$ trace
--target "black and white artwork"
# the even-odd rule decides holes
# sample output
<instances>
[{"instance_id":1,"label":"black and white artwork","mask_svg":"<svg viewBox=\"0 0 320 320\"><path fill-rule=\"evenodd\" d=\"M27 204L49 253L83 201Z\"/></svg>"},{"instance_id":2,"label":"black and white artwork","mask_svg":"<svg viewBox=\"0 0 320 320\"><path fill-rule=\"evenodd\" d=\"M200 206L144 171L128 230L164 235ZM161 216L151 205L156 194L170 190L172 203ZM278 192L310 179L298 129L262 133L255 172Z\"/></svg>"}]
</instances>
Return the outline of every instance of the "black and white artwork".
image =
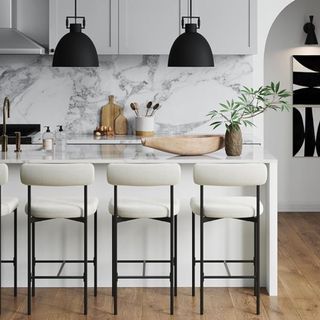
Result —
<instances>
[{"instance_id":1,"label":"black and white artwork","mask_svg":"<svg viewBox=\"0 0 320 320\"><path fill-rule=\"evenodd\" d=\"M293 108L293 156L298 157L320 157L320 107L301 107L299 108Z\"/></svg>"},{"instance_id":2,"label":"black and white artwork","mask_svg":"<svg viewBox=\"0 0 320 320\"><path fill-rule=\"evenodd\" d=\"M293 105L303 105L307 106L312 105L312 106L316 105L320 106L320 55L297 55L293 57Z\"/></svg>"},{"instance_id":3,"label":"black and white artwork","mask_svg":"<svg viewBox=\"0 0 320 320\"><path fill-rule=\"evenodd\" d=\"M320 157L320 55L295 55L293 58L293 105L295 106L293 109L293 157Z\"/></svg>"}]
</instances>

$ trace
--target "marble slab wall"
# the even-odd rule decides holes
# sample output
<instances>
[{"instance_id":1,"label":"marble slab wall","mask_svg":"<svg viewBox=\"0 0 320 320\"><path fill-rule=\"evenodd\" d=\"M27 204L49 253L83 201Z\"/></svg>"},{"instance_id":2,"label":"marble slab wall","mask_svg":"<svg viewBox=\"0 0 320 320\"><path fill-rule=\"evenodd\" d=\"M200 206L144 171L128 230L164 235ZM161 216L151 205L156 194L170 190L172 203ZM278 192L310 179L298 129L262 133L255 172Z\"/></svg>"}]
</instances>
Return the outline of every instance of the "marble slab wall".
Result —
<instances>
[{"instance_id":1,"label":"marble slab wall","mask_svg":"<svg viewBox=\"0 0 320 320\"><path fill-rule=\"evenodd\" d=\"M251 86L253 79L253 64L251 56L219 56L215 58L216 68L167 68L167 56L106 56L100 57L100 68L51 68L51 57L45 56L0 56L0 103L5 96L9 96L12 102L12 112L8 123L37 123L54 127L61 124L65 126L69 133L91 133L99 122L101 106L105 105L110 94L115 95L117 103L124 106L124 115L129 118L130 132L134 130L133 113L129 106L131 102L137 102L144 106L148 100L161 103L162 107L156 116L156 132L164 134L182 134L194 132L211 132L208 122L207 113L226 99L234 98L238 93L241 85ZM254 134L254 129L244 129L244 136L251 141ZM223 132L222 128L216 132Z\"/></svg>"}]
</instances>

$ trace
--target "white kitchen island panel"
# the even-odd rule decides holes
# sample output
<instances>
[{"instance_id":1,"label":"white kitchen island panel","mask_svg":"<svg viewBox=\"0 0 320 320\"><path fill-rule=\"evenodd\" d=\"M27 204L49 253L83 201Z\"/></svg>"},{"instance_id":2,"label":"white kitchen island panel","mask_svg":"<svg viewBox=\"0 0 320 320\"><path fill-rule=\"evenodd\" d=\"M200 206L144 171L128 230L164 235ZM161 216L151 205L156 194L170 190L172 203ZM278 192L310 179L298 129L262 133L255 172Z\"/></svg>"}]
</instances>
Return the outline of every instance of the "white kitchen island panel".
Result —
<instances>
[{"instance_id":1,"label":"white kitchen island panel","mask_svg":"<svg viewBox=\"0 0 320 320\"><path fill-rule=\"evenodd\" d=\"M20 165L25 162L90 162L95 164L96 172L96 181L89 189L89 194L96 196L100 199L98 214L98 286L103 287L111 287L111 217L107 211L107 204L113 193L113 188L106 181L106 164L111 163L157 163L161 162L178 163L182 165L182 181L175 189L176 196L181 200L181 210L178 219L178 287L191 287L191 214L189 203L191 197L199 194L199 187L193 184L192 168L195 163L239 163L258 162L267 164L269 174L267 184L262 187L262 200L265 208L261 221L261 284L266 286L270 295L277 295L277 161L259 146L245 146L241 157L227 157L224 150L208 155L192 157L182 157L158 151L138 145L88 145L78 146L68 145L64 153L44 153L39 146L23 146L23 152L15 155L13 146L9 146L9 152L1 155L1 161L9 164L10 175L8 184L3 189L3 194L16 196L20 198L18 229L18 252L19 256L18 277L20 287L26 286L26 216L24 209L28 189L21 184L19 175ZM169 225L157 221L142 220L119 225L119 259L167 259L169 254ZM205 252L207 258L231 259L252 258L253 252L253 224L232 220L224 220L207 224L205 228ZM73 259L82 258L82 226L66 221L57 220L38 224L36 232L36 259ZM118 196L169 197L169 188L133 188L120 187ZM3 259L12 257L13 226L10 216L3 219ZM78 188L34 188L34 195L59 194L82 197L82 189ZM254 194L254 188L217 188L206 188L206 195ZM167 280L129 280L119 282L119 286L168 286ZM205 286L252 286L251 280L207 280ZM82 286L81 281L75 280L38 280L37 286ZM119 273L132 274L142 274L142 265L126 265L119 268ZM36 267L39 274L56 274L60 266L47 264ZM11 267L3 265L3 286L12 286ZM64 267L64 274L82 274L82 265ZM252 267L236 265L231 267L231 272L235 274L252 271ZM167 266L147 266L147 274L166 272ZM89 258L93 255L92 219L89 219ZM225 273L223 266L208 266L207 272ZM93 284L92 270L90 266L89 286ZM197 222L197 236L199 235Z\"/></svg>"}]
</instances>

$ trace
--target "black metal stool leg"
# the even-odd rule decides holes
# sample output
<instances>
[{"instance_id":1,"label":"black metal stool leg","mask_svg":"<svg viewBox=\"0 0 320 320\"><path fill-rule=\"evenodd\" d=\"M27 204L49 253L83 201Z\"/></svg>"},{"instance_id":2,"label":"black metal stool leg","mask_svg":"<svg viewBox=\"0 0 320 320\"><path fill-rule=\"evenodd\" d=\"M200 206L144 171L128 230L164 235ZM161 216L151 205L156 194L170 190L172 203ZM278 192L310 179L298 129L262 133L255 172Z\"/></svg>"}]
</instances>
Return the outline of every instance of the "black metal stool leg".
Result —
<instances>
[{"instance_id":1,"label":"black metal stool leg","mask_svg":"<svg viewBox=\"0 0 320 320\"><path fill-rule=\"evenodd\" d=\"M258 222L254 221L254 260L253 258L254 262L254 296L257 296L257 263L257 223Z\"/></svg>"},{"instance_id":2,"label":"black metal stool leg","mask_svg":"<svg viewBox=\"0 0 320 320\"><path fill-rule=\"evenodd\" d=\"M177 230L177 215L175 215L174 222L174 247L175 245L174 252L174 295L177 296L177 268L178 270L177 265Z\"/></svg>"},{"instance_id":3,"label":"black metal stool leg","mask_svg":"<svg viewBox=\"0 0 320 320\"><path fill-rule=\"evenodd\" d=\"M32 295L34 298L35 294L35 263L36 265L35 258L35 222L32 222L32 256Z\"/></svg>"},{"instance_id":4,"label":"black metal stool leg","mask_svg":"<svg viewBox=\"0 0 320 320\"><path fill-rule=\"evenodd\" d=\"M195 268L196 264L195 260L195 215L192 211L192 296L195 296Z\"/></svg>"},{"instance_id":5,"label":"black metal stool leg","mask_svg":"<svg viewBox=\"0 0 320 320\"><path fill-rule=\"evenodd\" d=\"M97 294L97 273L98 269L97 250L97 212L95 212L94 217L94 295L96 298Z\"/></svg>"},{"instance_id":6,"label":"black metal stool leg","mask_svg":"<svg viewBox=\"0 0 320 320\"><path fill-rule=\"evenodd\" d=\"M204 312L204 267L203 269L204 261L204 224L203 213L204 215L203 208L203 186L200 186L200 314L202 315Z\"/></svg>"},{"instance_id":7,"label":"black metal stool leg","mask_svg":"<svg viewBox=\"0 0 320 320\"><path fill-rule=\"evenodd\" d=\"M173 188L171 185L170 190L170 314L173 315L174 311L174 277L173 279L174 273L174 221L173 200Z\"/></svg>"},{"instance_id":8,"label":"black metal stool leg","mask_svg":"<svg viewBox=\"0 0 320 320\"><path fill-rule=\"evenodd\" d=\"M115 257L114 274L114 310L114 314L117 315L117 296L118 290L117 286L118 282L118 275L117 266L118 262L117 247L117 217L115 217L115 236L114 240L115 244L114 253Z\"/></svg>"},{"instance_id":9,"label":"black metal stool leg","mask_svg":"<svg viewBox=\"0 0 320 320\"><path fill-rule=\"evenodd\" d=\"M2 249L1 251L2 245L2 213L0 208L0 314L1 314L2 305L1 301L2 301L2 270L1 272L2 266ZM0 190L0 206L1 208L1 188Z\"/></svg>"},{"instance_id":10,"label":"black metal stool leg","mask_svg":"<svg viewBox=\"0 0 320 320\"><path fill-rule=\"evenodd\" d=\"M114 186L114 213L112 218L113 226L112 244L113 246L113 287L114 307L114 315L117 315L117 284L118 280L117 263L118 263L117 258L117 186Z\"/></svg>"},{"instance_id":11,"label":"black metal stool leg","mask_svg":"<svg viewBox=\"0 0 320 320\"><path fill-rule=\"evenodd\" d=\"M257 186L256 191L256 215L257 213L256 220L256 314L259 315L260 313L260 186Z\"/></svg>"},{"instance_id":12,"label":"black metal stool leg","mask_svg":"<svg viewBox=\"0 0 320 320\"><path fill-rule=\"evenodd\" d=\"M257 265L257 269L256 274L257 278L256 283L257 283L256 288L256 304L257 302L256 311L257 315L261 314L260 313L260 222L258 217L257 228L257 260L256 258Z\"/></svg>"},{"instance_id":13,"label":"black metal stool leg","mask_svg":"<svg viewBox=\"0 0 320 320\"><path fill-rule=\"evenodd\" d=\"M28 224L27 228L28 254L28 263L27 270L28 276L27 274L28 288L28 315L31 315L31 304L32 300L31 283L31 236L31 188L32 187L28 186L28 220L27 224Z\"/></svg>"},{"instance_id":14,"label":"black metal stool leg","mask_svg":"<svg viewBox=\"0 0 320 320\"><path fill-rule=\"evenodd\" d=\"M88 259L87 254L87 210L88 206L87 191L87 186L85 186L84 189L84 315L87 315L88 294L87 290L88 286L87 267L87 263Z\"/></svg>"},{"instance_id":15,"label":"black metal stool leg","mask_svg":"<svg viewBox=\"0 0 320 320\"><path fill-rule=\"evenodd\" d=\"M114 282L115 276L114 272L115 274L115 270L114 263L115 265L114 248L114 238L115 234L114 225L114 214L112 217L112 297L114 297L114 289L115 285Z\"/></svg>"},{"instance_id":16,"label":"black metal stool leg","mask_svg":"<svg viewBox=\"0 0 320 320\"><path fill-rule=\"evenodd\" d=\"M16 298L17 294L17 265L18 261L17 260L17 209L15 209L14 214L14 295Z\"/></svg>"}]
</instances>

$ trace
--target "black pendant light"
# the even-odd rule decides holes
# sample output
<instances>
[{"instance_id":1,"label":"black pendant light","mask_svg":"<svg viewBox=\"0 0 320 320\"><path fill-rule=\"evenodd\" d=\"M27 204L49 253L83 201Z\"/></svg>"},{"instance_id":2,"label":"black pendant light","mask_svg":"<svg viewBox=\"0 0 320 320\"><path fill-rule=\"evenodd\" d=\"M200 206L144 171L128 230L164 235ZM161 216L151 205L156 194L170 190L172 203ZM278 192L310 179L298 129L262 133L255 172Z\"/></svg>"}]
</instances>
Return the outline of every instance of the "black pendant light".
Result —
<instances>
[{"instance_id":1,"label":"black pendant light","mask_svg":"<svg viewBox=\"0 0 320 320\"><path fill-rule=\"evenodd\" d=\"M214 61L212 51L208 42L202 35L197 32L200 27L200 17L192 17L192 0L190 0L190 17L182 17L182 27L186 31L178 37L173 44L170 51L168 62L168 67L214 67ZM185 23L185 19L189 19L189 23ZM193 23L193 20L196 20L196 23Z\"/></svg>"},{"instance_id":2,"label":"black pendant light","mask_svg":"<svg viewBox=\"0 0 320 320\"><path fill-rule=\"evenodd\" d=\"M313 22L313 16L310 16L310 22L305 24L304 27L304 31L307 35L307 37L305 43L307 45L317 45L318 43L317 37L315 31L315 26Z\"/></svg>"},{"instance_id":3,"label":"black pendant light","mask_svg":"<svg viewBox=\"0 0 320 320\"><path fill-rule=\"evenodd\" d=\"M70 32L63 36L56 47L53 59L53 67L98 67L99 65L98 55L95 47L92 41L86 34L82 33L82 29L85 29L85 23L86 25L85 17L77 17L77 0L75 0L75 15L66 17L66 28L70 30ZM74 19L74 23L69 23L69 19ZM82 19L82 23L77 23L78 19Z\"/></svg>"}]
</instances>

